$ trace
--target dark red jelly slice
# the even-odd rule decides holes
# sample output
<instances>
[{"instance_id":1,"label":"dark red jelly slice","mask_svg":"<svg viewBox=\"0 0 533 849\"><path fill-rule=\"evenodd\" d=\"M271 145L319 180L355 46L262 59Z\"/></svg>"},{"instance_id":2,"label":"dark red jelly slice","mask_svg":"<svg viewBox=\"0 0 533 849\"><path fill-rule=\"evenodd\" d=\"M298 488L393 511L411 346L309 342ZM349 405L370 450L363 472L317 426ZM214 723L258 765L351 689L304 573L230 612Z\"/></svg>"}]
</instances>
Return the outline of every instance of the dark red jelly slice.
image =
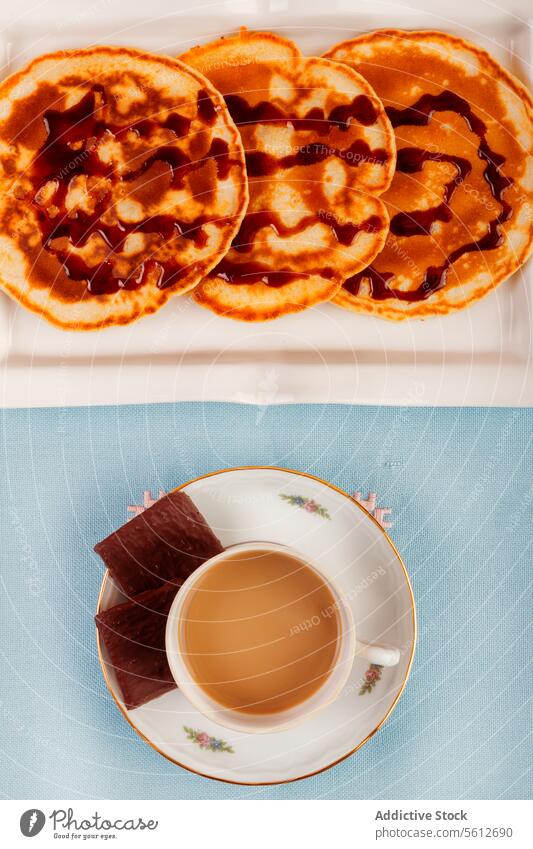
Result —
<instances>
[{"instance_id":1,"label":"dark red jelly slice","mask_svg":"<svg viewBox=\"0 0 533 849\"><path fill-rule=\"evenodd\" d=\"M178 588L175 584L166 584L159 588L141 593L133 599L96 615L95 620L99 634L114 669L126 707L131 710L177 687L169 669L165 647L165 632L168 613Z\"/></svg>"},{"instance_id":2,"label":"dark red jelly slice","mask_svg":"<svg viewBox=\"0 0 533 849\"><path fill-rule=\"evenodd\" d=\"M167 495L96 545L95 550L103 560L116 584L130 597L168 582L179 584L189 576L199 565L223 550L222 546L191 499L184 492L176 491Z\"/></svg>"}]
</instances>

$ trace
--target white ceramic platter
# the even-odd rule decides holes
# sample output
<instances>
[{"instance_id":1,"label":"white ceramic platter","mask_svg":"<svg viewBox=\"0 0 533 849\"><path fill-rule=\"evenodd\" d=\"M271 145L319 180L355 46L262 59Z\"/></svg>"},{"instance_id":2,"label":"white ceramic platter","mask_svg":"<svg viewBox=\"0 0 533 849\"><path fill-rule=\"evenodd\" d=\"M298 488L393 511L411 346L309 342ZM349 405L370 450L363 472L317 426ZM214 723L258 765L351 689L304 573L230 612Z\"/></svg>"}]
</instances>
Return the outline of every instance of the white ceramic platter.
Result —
<instances>
[{"instance_id":1,"label":"white ceramic platter","mask_svg":"<svg viewBox=\"0 0 533 849\"><path fill-rule=\"evenodd\" d=\"M413 657L416 637L415 606L408 575L396 550L379 523L345 493L311 476L282 469L256 467L222 471L193 481L181 488L191 497L224 545L256 540L286 544L318 565L326 576L332 578L352 608L358 636L366 642L381 643L400 648L400 663L394 668L375 667L357 656L348 683L335 702L297 727L281 732L255 735L232 731L203 717L177 689L131 712L123 706L114 671L100 642L98 646L102 668L111 694L129 723L158 752L179 765L210 778L245 784L281 783L302 778L328 768L357 750L380 728L396 704L406 683ZM99 597L98 610L106 610L124 599L106 574Z\"/></svg>"},{"instance_id":2,"label":"white ceramic platter","mask_svg":"<svg viewBox=\"0 0 533 849\"><path fill-rule=\"evenodd\" d=\"M252 326L217 317L184 298L176 298L155 315L133 325L90 334L71 334L55 329L0 294L0 406L20 406L137 403L184 400L222 400L265 404L309 401L428 405L533 405L532 356L533 272L531 263L485 299L464 312L437 319L396 324L325 305L294 316ZM23 0L0 12L0 63L7 74L42 52L97 43L127 44L175 56L194 44L244 26L274 30L296 40L306 54L317 53L358 32L381 27L441 28L479 43L524 81L530 81L531 39L527 18L529 0L508 0L495 4L472 0L465 6L460 0L361 4L346 0L325 3L312 0L269 0L215 3L200 6L177 0L152 0L151 4L104 0L87 3L58 0L44 4Z\"/></svg>"}]
</instances>

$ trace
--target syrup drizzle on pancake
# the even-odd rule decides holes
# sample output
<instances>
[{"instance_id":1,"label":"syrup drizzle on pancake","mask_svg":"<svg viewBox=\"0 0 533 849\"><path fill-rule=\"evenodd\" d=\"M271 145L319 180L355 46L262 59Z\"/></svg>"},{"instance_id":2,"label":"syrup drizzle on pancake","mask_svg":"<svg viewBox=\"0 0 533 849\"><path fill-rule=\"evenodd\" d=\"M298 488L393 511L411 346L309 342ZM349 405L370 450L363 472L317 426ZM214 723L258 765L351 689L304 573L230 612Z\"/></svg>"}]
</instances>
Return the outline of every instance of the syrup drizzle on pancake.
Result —
<instances>
[{"instance_id":1,"label":"syrup drizzle on pancake","mask_svg":"<svg viewBox=\"0 0 533 849\"><path fill-rule=\"evenodd\" d=\"M310 166L324 161L331 157L343 160L348 166L355 167L365 163L384 165L389 157L385 149L372 149L363 139L357 139L347 149L341 149L322 143L311 143L304 145L294 153L289 154L283 157L276 157L268 153L260 151L246 152L246 163L249 176L266 176L274 174L281 169L302 166Z\"/></svg>"},{"instance_id":2,"label":"syrup drizzle on pancake","mask_svg":"<svg viewBox=\"0 0 533 849\"><path fill-rule=\"evenodd\" d=\"M252 106L240 95L227 94L225 100L231 115L237 126L264 124L280 124L296 131L312 131L324 137L334 130L347 131L354 120L365 126L374 125L379 116L371 99L365 95L357 95L350 103L337 105L326 115L323 109L315 106L302 117L284 111L273 103L264 100ZM302 166L310 166L323 162L331 157L336 157L352 167L365 163L384 165L390 156L385 149L372 149L364 139L356 139L346 150L321 142L312 142L302 145L296 152L278 157L263 151L246 151L247 174L251 177L271 176L279 170ZM351 222L340 223L333 215L326 216L316 213L304 216L298 224L292 226L284 225L276 214L268 211L259 211L246 215L231 246L238 252L250 252L256 234L261 228L272 227L278 235L289 236L304 232L306 228L317 223L327 224L331 228L340 244L350 246L358 232L377 233L383 225L379 216L373 216L359 224ZM259 263L237 263L226 256L210 273L209 277L219 277L231 284L247 284L259 282L278 288L299 278L303 272L284 269L274 271ZM331 269L306 272L330 278L334 276Z\"/></svg>"},{"instance_id":3,"label":"syrup drizzle on pancake","mask_svg":"<svg viewBox=\"0 0 533 849\"><path fill-rule=\"evenodd\" d=\"M233 241L232 246L239 254L251 251L255 234L263 228L272 228L277 235L290 236L304 232L308 227L318 223L327 224L333 231L340 244L351 245L358 232L374 233L380 230L383 225L379 216L374 215L359 224L351 222L340 223L332 215L326 216L316 213L305 216L295 225L285 225L276 213L266 210L247 214L243 220L239 232ZM232 284L250 284L260 282L275 288L279 288L299 278L303 272L289 269L273 270L257 262L234 262L226 255L210 274L219 277ZM334 273L332 268L309 270L308 275L318 274L329 279L333 279Z\"/></svg>"},{"instance_id":4,"label":"syrup drizzle on pancake","mask_svg":"<svg viewBox=\"0 0 533 849\"><path fill-rule=\"evenodd\" d=\"M284 125L295 130L312 130L321 135L327 135L334 126L342 131L346 131L354 119L365 127L374 124L378 118L378 114L370 98L365 95L358 95L348 104L336 105L326 117L324 110L318 107L311 108L303 118L284 111L274 104L268 101L262 101L252 106L243 98L238 95L229 94L224 97L233 120L237 125L275 123Z\"/></svg>"},{"instance_id":5,"label":"syrup drizzle on pancake","mask_svg":"<svg viewBox=\"0 0 533 849\"><path fill-rule=\"evenodd\" d=\"M226 257L216 267L216 276L221 278L226 282L239 285L250 284L261 282L274 288L279 288L289 283L299 279L304 275L308 276L319 275L328 279L334 279L335 275L334 271L329 268L310 269L304 272L286 268L274 270L270 267L257 262L234 263Z\"/></svg>"},{"instance_id":6,"label":"syrup drizzle on pancake","mask_svg":"<svg viewBox=\"0 0 533 849\"><path fill-rule=\"evenodd\" d=\"M397 151L393 131L382 104L371 85L355 70L323 58L304 57L294 43L271 33L243 31L192 49L179 58L199 71L223 94L228 111L241 134L249 183L249 206L229 250L193 293L194 301L218 314L245 321L264 321L312 307L337 295L344 279L373 260L384 246L389 225L389 212L380 197L391 185Z\"/></svg>"},{"instance_id":7,"label":"syrup drizzle on pancake","mask_svg":"<svg viewBox=\"0 0 533 849\"><path fill-rule=\"evenodd\" d=\"M167 128L178 138L186 137L190 129L191 119L174 112L163 121L144 119L128 125L115 125L105 122L99 114L107 102L104 86L94 85L75 106L62 110L47 110L43 116L47 137L33 161L30 175L35 194L34 198L44 248L56 256L63 265L67 276L76 281L86 280L88 292L96 295L113 293L121 289L135 289L152 278L160 289L170 286L190 270L178 268L175 261L162 261L149 260L142 263L126 278L117 276L112 257L95 266L88 266L82 257L54 244L58 239L67 239L71 246L83 247L93 234L98 234L115 255L123 249L126 238L133 233L153 233L165 241L178 237L192 240L198 248L206 245L207 237L203 225L210 223L224 226L224 221L210 221L204 215L187 222L168 215L156 215L130 224L118 219L116 224L106 224L102 219L109 207L111 192L104 187L106 180L134 182L159 161L169 167L173 187L181 187L187 174L203 167L210 158L215 162L218 178L226 179L233 164L227 143L219 138L214 138L205 157L193 161L182 151L170 144L160 146L136 168L119 176L114 168L103 162L98 155L98 144L112 136L118 138L129 131L147 139L156 129ZM68 214L66 202L70 181L77 175L101 178L103 188L95 190L96 200L94 211L77 210L75 218ZM213 125L219 110L205 91L200 89L197 98L197 115L204 124ZM39 203L39 191L51 183L54 191L45 206Z\"/></svg>"},{"instance_id":8,"label":"syrup drizzle on pancake","mask_svg":"<svg viewBox=\"0 0 533 849\"><path fill-rule=\"evenodd\" d=\"M486 138L487 126L473 111L469 103L463 98L451 91L446 90L437 95L425 94L411 106L405 108L387 107L386 112L393 126L427 126L435 112L455 112L464 119L468 127L479 139L478 156L486 162L484 177L501 208L500 214L489 222L486 234L453 250L440 266L431 266L426 269L422 283L415 290L401 290L392 288L389 284L395 275L389 271L382 272L371 266L346 280L342 286L352 295L358 295L363 281L367 280L370 285L370 296L375 300L384 300L390 298L413 302L424 300L445 286L448 269L463 255L476 251L492 250L501 246L505 239L502 226L512 215L512 206L504 197L505 191L513 184L513 180L505 176L500 170L505 161L505 157L491 149ZM470 172L472 165L468 160L439 153L430 153L418 148L407 148L408 153L398 150L398 170L411 174L421 170L427 160L450 162L456 166L458 172L455 179L446 184L443 203L431 209L397 214L391 221L391 230L396 236L430 235L432 225L438 221L450 221L453 215L448 206L456 187Z\"/></svg>"},{"instance_id":9,"label":"syrup drizzle on pancake","mask_svg":"<svg viewBox=\"0 0 533 849\"><path fill-rule=\"evenodd\" d=\"M449 204L457 187L471 172L472 166L470 162L464 158L413 147L398 150L396 170L403 173L415 173L421 171L426 161L446 162L454 165L458 172L449 182L445 184L443 201L437 206L431 208L398 213L391 218L390 225L390 231L397 236L427 235L436 221L449 222L453 216Z\"/></svg>"},{"instance_id":10,"label":"syrup drizzle on pancake","mask_svg":"<svg viewBox=\"0 0 533 849\"><path fill-rule=\"evenodd\" d=\"M266 210L246 214L239 232L233 241L232 246L236 251L243 253L251 250L253 240L257 232L264 228L271 228L277 235L284 236L296 235L303 232L308 227L318 223L325 224L331 228L340 244L347 246L351 245L357 233L362 232L372 233L377 232L382 228L383 224L379 216L375 215L358 224L351 222L340 223L333 215L326 216L320 212L304 216L296 225L285 225L276 213Z\"/></svg>"}]
</instances>

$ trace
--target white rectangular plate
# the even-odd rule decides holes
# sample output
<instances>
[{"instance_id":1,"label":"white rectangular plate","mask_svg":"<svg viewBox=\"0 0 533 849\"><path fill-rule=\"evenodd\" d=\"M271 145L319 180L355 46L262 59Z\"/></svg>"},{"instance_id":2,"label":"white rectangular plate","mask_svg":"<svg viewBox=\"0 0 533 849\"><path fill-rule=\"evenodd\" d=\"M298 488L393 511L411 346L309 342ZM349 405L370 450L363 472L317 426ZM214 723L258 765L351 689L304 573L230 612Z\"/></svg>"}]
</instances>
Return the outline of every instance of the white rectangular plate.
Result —
<instances>
[{"instance_id":1,"label":"white rectangular plate","mask_svg":"<svg viewBox=\"0 0 533 849\"><path fill-rule=\"evenodd\" d=\"M196 400L218 400L266 404L300 402L436 405L533 406L532 332L533 270L531 263L486 298L468 310L439 319L395 324L348 312L329 304L269 323L249 325L217 317L184 298L175 298L158 313L130 326L86 334L64 333L20 308L4 295L0 295L0 405L5 406L46 406ZM442 29L463 36L490 50L503 64L527 82L531 63L531 40L527 17L528 0L498 6L479 2L425 2L421 6L391 3L357 4L350 0L315 4L312 0L228 3L186 9L184 3L160 1L138 6L118 0L98 0L78 5L61 0L41 6L22 0L10 20L0 22L3 73L10 73L39 53L97 43L127 44L156 52L178 55L193 44L245 26L256 29L270 29L295 39L306 54L320 53L333 44L361 31L382 27Z\"/></svg>"}]
</instances>

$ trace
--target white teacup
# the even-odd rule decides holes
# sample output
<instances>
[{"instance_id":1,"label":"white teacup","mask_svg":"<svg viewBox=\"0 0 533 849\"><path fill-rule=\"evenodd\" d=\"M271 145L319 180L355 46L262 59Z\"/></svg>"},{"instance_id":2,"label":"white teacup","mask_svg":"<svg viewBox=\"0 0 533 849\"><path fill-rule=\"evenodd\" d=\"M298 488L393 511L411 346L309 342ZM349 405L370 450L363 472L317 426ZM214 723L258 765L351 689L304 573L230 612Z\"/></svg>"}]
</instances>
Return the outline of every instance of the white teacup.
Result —
<instances>
[{"instance_id":1,"label":"white teacup","mask_svg":"<svg viewBox=\"0 0 533 849\"><path fill-rule=\"evenodd\" d=\"M400 654L398 649L364 643L356 640L355 626L351 609L344 599L340 589L304 556L281 544L262 542L250 542L231 546L221 553L210 559L192 573L180 588L170 608L166 629L166 650L170 669L179 689L197 710L213 721L236 731L258 733L280 731L301 723L311 715L323 709L337 698L350 676L355 655L364 656L372 663L384 666L394 666L399 662ZM202 575L222 560L235 554L258 551L277 552L293 557L316 572L329 589L334 599L339 618L340 630L338 649L335 662L329 675L320 688L304 701L283 711L261 715L244 713L221 705L211 698L194 679L184 658L180 645L181 615L187 595Z\"/></svg>"}]
</instances>

